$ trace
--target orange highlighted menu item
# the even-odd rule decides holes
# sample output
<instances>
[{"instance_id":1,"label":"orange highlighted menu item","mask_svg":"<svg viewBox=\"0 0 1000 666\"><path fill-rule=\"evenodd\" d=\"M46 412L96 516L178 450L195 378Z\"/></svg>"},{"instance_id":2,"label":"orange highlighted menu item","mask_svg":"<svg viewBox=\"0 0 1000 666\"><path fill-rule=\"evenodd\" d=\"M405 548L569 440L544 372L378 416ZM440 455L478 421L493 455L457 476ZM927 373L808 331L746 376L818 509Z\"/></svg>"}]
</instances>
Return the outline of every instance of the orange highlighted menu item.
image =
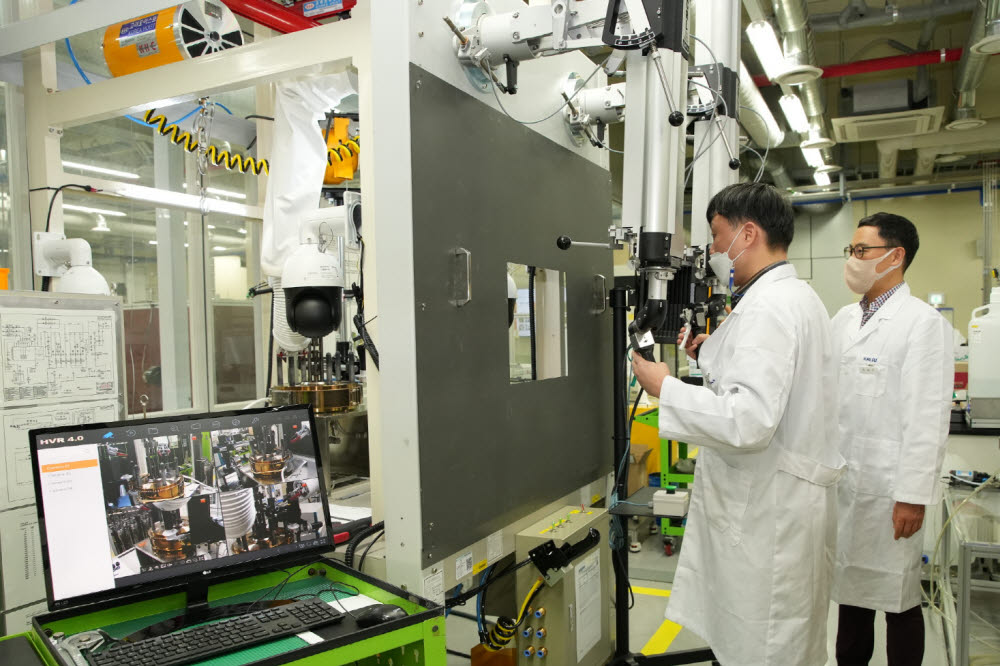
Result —
<instances>
[{"instance_id":1,"label":"orange highlighted menu item","mask_svg":"<svg viewBox=\"0 0 1000 666\"><path fill-rule=\"evenodd\" d=\"M88 459L90 460L73 461L51 464L45 464L41 465L41 469L42 473L58 472L89 468L98 466L98 459Z\"/></svg>"}]
</instances>

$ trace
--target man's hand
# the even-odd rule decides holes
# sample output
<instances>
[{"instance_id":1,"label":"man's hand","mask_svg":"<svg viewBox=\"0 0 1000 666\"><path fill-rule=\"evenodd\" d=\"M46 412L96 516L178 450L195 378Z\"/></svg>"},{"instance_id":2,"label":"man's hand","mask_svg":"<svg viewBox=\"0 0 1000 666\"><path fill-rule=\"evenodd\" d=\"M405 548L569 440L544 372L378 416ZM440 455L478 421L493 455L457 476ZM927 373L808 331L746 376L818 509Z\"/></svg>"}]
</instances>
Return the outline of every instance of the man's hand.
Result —
<instances>
[{"instance_id":1,"label":"man's hand","mask_svg":"<svg viewBox=\"0 0 1000 666\"><path fill-rule=\"evenodd\" d=\"M893 509L892 519L894 527L894 539L909 538L919 531L922 525L924 517L925 509L924 505L896 502Z\"/></svg>"},{"instance_id":2,"label":"man's hand","mask_svg":"<svg viewBox=\"0 0 1000 666\"><path fill-rule=\"evenodd\" d=\"M684 348L687 354L691 359L696 360L697 358L697 348L710 336L704 333L698 335L693 338L688 338ZM685 332L685 328L679 332L676 343L678 347L682 344Z\"/></svg>"},{"instance_id":3,"label":"man's hand","mask_svg":"<svg viewBox=\"0 0 1000 666\"><path fill-rule=\"evenodd\" d=\"M634 352L632 363L633 371L643 389L650 395L658 398L664 378L670 375L668 366L664 363L655 363L647 361L638 354Z\"/></svg>"}]
</instances>

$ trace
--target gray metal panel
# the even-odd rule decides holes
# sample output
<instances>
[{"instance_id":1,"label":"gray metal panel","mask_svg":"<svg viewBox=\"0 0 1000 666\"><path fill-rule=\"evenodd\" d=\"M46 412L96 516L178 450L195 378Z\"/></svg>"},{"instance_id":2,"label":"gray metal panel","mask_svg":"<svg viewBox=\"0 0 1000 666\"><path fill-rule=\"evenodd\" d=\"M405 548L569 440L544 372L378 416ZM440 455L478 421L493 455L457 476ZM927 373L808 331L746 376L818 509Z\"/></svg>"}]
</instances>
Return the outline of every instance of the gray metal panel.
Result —
<instances>
[{"instance_id":1,"label":"gray metal panel","mask_svg":"<svg viewBox=\"0 0 1000 666\"><path fill-rule=\"evenodd\" d=\"M591 313L594 274L603 274L613 281L612 253L596 249L560 251L554 241L563 232L581 240L602 240L611 221L609 172L531 131L413 64L410 69L413 179L413 220L421 497L424 559L429 562L449 555L611 471L612 443L611 311L596 316ZM508 261L566 272L567 289L569 373L566 377L511 385L509 379L505 272ZM471 250L471 302L459 308L450 303L454 248Z\"/></svg>"}]
</instances>

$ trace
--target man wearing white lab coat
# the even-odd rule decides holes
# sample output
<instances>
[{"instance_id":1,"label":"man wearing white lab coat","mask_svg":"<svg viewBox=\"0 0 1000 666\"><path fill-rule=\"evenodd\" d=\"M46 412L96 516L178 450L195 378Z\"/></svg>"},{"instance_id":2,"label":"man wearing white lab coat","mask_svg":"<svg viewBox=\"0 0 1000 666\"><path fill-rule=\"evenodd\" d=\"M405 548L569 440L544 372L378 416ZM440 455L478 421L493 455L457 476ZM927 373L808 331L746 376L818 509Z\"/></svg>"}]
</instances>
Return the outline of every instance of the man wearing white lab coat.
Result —
<instances>
[{"instance_id":1,"label":"man wearing white lab coat","mask_svg":"<svg viewBox=\"0 0 1000 666\"><path fill-rule=\"evenodd\" d=\"M888 666L915 666L921 663L925 644L920 588L924 506L938 501L938 479L948 431L954 371L951 326L934 308L912 296L903 276L916 254L919 243L915 227L908 219L886 213L878 213L862 219L846 251L845 279L850 289L863 296L861 302L843 307L833 319L832 328L840 362L840 420L841 450L848 462L848 472L840 483L838 542L833 597L840 605L837 650L838 666L868 665L874 650L874 611L886 612Z\"/></svg>"},{"instance_id":2,"label":"man wearing white lab coat","mask_svg":"<svg viewBox=\"0 0 1000 666\"><path fill-rule=\"evenodd\" d=\"M827 661L826 636L836 523L836 484L845 467L836 442L836 367L826 309L786 259L793 232L793 208L773 187L746 182L725 188L711 200L707 214L714 239L710 261L717 276L735 285L733 312L710 336L699 336L686 345L689 356L697 357L706 384L690 386L669 375L666 364L648 362L634 354L633 368L644 390L659 398L659 436L700 446L686 530L666 616L703 637L723 666L820 666Z\"/></svg>"}]
</instances>

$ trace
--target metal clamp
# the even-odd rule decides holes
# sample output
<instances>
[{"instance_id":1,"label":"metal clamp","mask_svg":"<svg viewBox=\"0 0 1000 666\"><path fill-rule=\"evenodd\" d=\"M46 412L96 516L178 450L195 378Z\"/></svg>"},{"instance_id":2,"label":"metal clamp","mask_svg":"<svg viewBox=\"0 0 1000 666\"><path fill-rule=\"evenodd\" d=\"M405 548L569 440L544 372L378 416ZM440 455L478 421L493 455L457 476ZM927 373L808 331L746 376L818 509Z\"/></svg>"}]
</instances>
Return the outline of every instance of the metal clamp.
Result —
<instances>
[{"instance_id":1,"label":"metal clamp","mask_svg":"<svg viewBox=\"0 0 1000 666\"><path fill-rule=\"evenodd\" d=\"M462 307L471 301L471 251L460 247L452 250L452 297L448 302L457 307Z\"/></svg>"}]
</instances>

